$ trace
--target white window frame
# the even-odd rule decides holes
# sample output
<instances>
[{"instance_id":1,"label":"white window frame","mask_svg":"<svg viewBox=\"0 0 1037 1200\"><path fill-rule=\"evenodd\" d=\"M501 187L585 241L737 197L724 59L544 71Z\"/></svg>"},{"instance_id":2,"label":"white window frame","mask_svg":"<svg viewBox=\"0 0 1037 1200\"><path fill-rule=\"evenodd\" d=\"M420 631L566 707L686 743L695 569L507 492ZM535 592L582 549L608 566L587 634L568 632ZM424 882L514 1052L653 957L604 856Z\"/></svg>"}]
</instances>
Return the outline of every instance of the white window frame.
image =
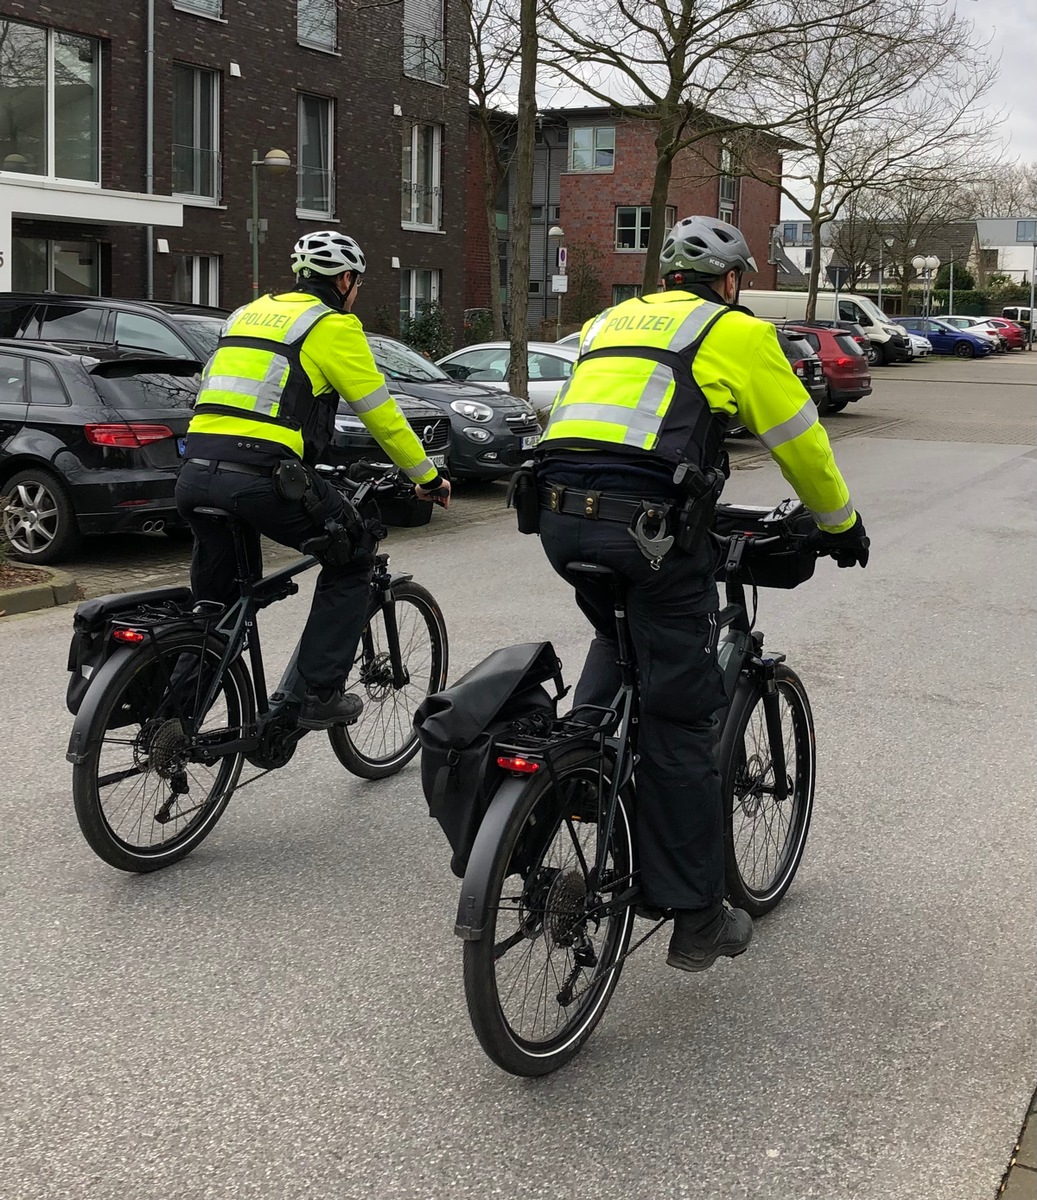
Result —
<instances>
[{"instance_id":1,"label":"white window frame","mask_svg":"<svg viewBox=\"0 0 1037 1200\"><path fill-rule=\"evenodd\" d=\"M45 244L46 265L46 282L43 290L52 292L62 290L57 288L55 247L63 242L74 242L80 240L93 248L94 258L94 273L92 290L80 293L70 293L74 295L88 295L97 294L102 287L101 271L100 244L93 238L74 239L30 236L25 240L41 241ZM25 290L23 285L14 282L15 290ZM14 235L12 241L21 240L21 235Z\"/></svg>"},{"instance_id":2,"label":"white window frame","mask_svg":"<svg viewBox=\"0 0 1037 1200\"><path fill-rule=\"evenodd\" d=\"M405 76L439 86L446 86L445 0L403 0L403 72Z\"/></svg>"},{"instance_id":3,"label":"white window frame","mask_svg":"<svg viewBox=\"0 0 1037 1200\"><path fill-rule=\"evenodd\" d=\"M416 122L410 125L410 144L404 143L404 154L410 157L410 220L403 219L401 206L401 229L424 232L442 232L442 160L443 126L429 122ZM416 190L415 167L418 160L419 140L426 129L432 129L431 180L432 204L431 223L424 223L414 218L420 207ZM401 162L401 201L406 185L403 178L403 168Z\"/></svg>"},{"instance_id":4,"label":"white window frame","mask_svg":"<svg viewBox=\"0 0 1037 1200\"><path fill-rule=\"evenodd\" d=\"M298 44L306 48L328 53L338 53L338 0L315 0L317 2L329 5L333 18L333 25L331 42L327 42L303 36L300 27L300 22L304 4L316 2L314 0L296 0L296 36Z\"/></svg>"},{"instance_id":5,"label":"white window frame","mask_svg":"<svg viewBox=\"0 0 1037 1200\"><path fill-rule=\"evenodd\" d=\"M739 178L734 173L734 161L730 148L723 144L720 149L718 192L718 218L734 224L739 195Z\"/></svg>"},{"instance_id":6,"label":"white window frame","mask_svg":"<svg viewBox=\"0 0 1037 1200\"><path fill-rule=\"evenodd\" d=\"M571 126L567 159L568 171L580 173L613 173L615 169L616 151L616 142L615 133L617 128L613 125L602 125L598 126ZM606 167L591 166L587 167L578 167L573 164L576 151L575 140L575 134L585 130L591 131L591 160L593 164L599 150L611 149L612 155L612 164ZM598 146L599 134L608 132L611 136L611 146Z\"/></svg>"},{"instance_id":7,"label":"white window frame","mask_svg":"<svg viewBox=\"0 0 1037 1200\"><path fill-rule=\"evenodd\" d=\"M186 302L213 307L219 307L220 257L215 255L182 254L177 256L187 262L191 280L191 300ZM204 300L201 295L201 286L203 275L207 276L208 288L210 299Z\"/></svg>"},{"instance_id":8,"label":"white window frame","mask_svg":"<svg viewBox=\"0 0 1037 1200\"><path fill-rule=\"evenodd\" d=\"M212 124L213 160L213 180L211 193L172 191L174 197L215 205L220 204L222 193L222 158L219 150L221 133L220 117L221 111L221 90L222 80L219 72L190 63L176 61L172 64L174 72L178 69L191 71L193 76L194 106L193 136L197 153L201 126L200 82L203 75L211 77L213 82L211 111L209 115Z\"/></svg>"},{"instance_id":9,"label":"white window frame","mask_svg":"<svg viewBox=\"0 0 1037 1200\"><path fill-rule=\"evenodd\" d=\"M614 252L626 254L645 254L647 247L640 247L641 234L650 228L651 205L617 205L615 211L614 244ZM637 214L634 227L635 247L624 247L619 245L620 226L619 221L619 213L633 211ZM665 213L664 237L672 228L676 220L676 210L674 206L666 205Z\"/></svg>"},{"instance_id":10,"label":"white window frame","mask_svg":"<svg viewBox=\"0 0 1037 1200\"><path fill-rule=\"evenodd\" d=\"M429 303L438 303L441 295L442 272L437 268L429 268L416 267L401 269L401 301L400 314L402 320L413 320L417 315L417 304L418 298L416 284L418 275L426 271L430 272L430 294L427 298ZM409 300L409 313L404 313L402 307L402 283L405 275L409 275L410 279Z\"/></svg>"},{"instance_id":11,"label":"white window frame","mask_svg":"<svg viewBox=\"0 0 1037 1200\"><path fill-rule=\"evenodd\" d=\"M303 219L323 219L334 218L336 199L336 176L334 160L336 108L334 99L314 93L299 91L297 95L297 168L296 172L297 188L296 216ZM302 188L303 171L307 169L302 162L303 126L303 110L304 100L315 100L328 106L327 136L326 153L328 184L327 192L328 200L327 209L303 208L300 203Z\"/></svg>"},{"instance_id":12,"label":"white window frame","mask_svg":"<svg viewBox=\"0 0 1037 1200\"><path fill-rule=\"evenodd\" d=\"M212 20L223 21L223 0L173 0L172 8Z\"/></svg>"},{"instance_id":13,"label":"white window frame","mask_svg":"<svg viewBox=\"0 0 1037 1200\"><path fill-rule=\"evenodd\" d=\"M1029 244L1037 240L1037 220L1020 220L1016 222L1016 242ZM1025 232L1028 226L1029 232Z\"/></svg>"},{"instance_id":14,"label":"white window frame","mask_svg":"<svg viewBox=\"0 0 1037 1200\"><path fill-rule=\"evenodd\" d=\"M45 154L48 169L43 173L36 173L0 170L0 175L8 174L27 179L40 179L71 183L76 186L101 188L101 166L103 158L101 108L103 60L101 40L87 35L38 25L0 14L0 22L27 27L36 32L44 32L46 61L44 86L45 96ZM94 115L96 134L96 180L71 179L57 174L54 168L56 157L55 136L56 132L55 75L55 43L57 36L62 32L94 43L96 48L97 76Z\"/></svg>"},{"instance_id":15,"label":"white window frame","mask_svg":"<svg viewBox=\"0 0 1037 1200\"><path fill-rule=\"evenodd\" d=\"M642 295L642 284L614 284L612 290L612 302L613 306L623 302L628 299L639 297ZM618 292L622 289L623 291L632 290L632 295L628 296L620 297Z\"/></svg>"}]
</instances>

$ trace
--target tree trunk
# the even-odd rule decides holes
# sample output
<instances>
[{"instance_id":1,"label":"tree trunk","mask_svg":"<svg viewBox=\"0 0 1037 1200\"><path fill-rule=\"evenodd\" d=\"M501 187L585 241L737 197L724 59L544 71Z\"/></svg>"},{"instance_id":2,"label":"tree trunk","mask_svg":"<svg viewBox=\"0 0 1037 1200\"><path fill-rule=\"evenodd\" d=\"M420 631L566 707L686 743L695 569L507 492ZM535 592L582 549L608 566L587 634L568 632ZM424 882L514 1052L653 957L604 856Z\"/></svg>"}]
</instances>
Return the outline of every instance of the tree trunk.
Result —
<instances>
[{"instance_id":1,"label":"tree trunk","mask_svg":"<svg viewBox=\"0 0 1037 1200\"><path fill-rule=\"evenodd\" d=\"M655 143L657 154L651 199L651 212L649 237L642 283L642 294L650 294L659 290L660 272L659 258L664 239L667 199L673 164L673 149L675 130L675 118L671 115L661 119L659 130Z\"/></svg>"},{"instance_id":2,"label":"tree trunk","mask_svg":"<svg viewBox=\"0 0 1037 1200\"><path fill-rule=\"evenodd\" d=\"M497 197L501 184L499 157L493 142L492 130L485 124L480 124L480 131L483 154L485 211L487 223L487 242L489 258L490 309L492 320L492 340L503 340L504 332L498 247L499 232L497 226Z\"/></svg>"},{"instance_id":3,"label":"tree trunk","mask_svg":"<svg viewBox=\"0 0 1037 1200\"><path fill-rule=\"evenodd\" d=\"M813 250L808 285L808 294L805 317L808 321L812 321L816 314L816 305L820 274L821 252L821 230L823 225L816 211L810 215L811 235Z\"/></svg>"},{"instance_id":4,"label":"tree trunk","mask_svg":"<svg viewBox=\"0 0 1037 1200\"><path fill-rule=\"evenodd\" d=\"M518 93L517 140L515 159L516 198L511 237L512 253L509 293L511 321L509 388L512 394L528 399L528 296L530 272L530 227L536 111L536 74L538 55L537 0L520 0L520 73Z\"/></svg>"}]
</instances>

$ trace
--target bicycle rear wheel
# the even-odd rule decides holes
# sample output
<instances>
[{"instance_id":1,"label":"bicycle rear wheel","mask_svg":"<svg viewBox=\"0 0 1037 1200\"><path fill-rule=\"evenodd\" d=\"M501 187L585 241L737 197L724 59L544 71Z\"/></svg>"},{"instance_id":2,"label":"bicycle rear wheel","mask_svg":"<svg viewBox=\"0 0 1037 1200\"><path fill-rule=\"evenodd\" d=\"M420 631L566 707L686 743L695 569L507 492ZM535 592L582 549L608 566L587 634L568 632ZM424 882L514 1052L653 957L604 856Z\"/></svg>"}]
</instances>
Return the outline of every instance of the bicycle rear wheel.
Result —
<instances>
[{"instance_id":1,"label":"bicycle rear wheel","mask_svg":"<svg viewBox=\"0 0 1037 1200\"><path fill-rule=\"evenodd\" d=\"M402 687L395 686L384 609L375 613L364 630L353 669L346 683L346 691L358 693L365 706L358 720L351 726L333 726L328 735L337 758L352 773L365 779L379 779L395 774L418 753L419 743L413 724L414 712L426 696L445 687L448 668L448 643L444 618L435 599L423 586L406 580L393 586L395 614L404 679Z\"/></svg>"},{"instance_id":2,"label":"bicycle rear wheel","mask_svg":"<svg viewBox=\"0 0 1037 1200\"><path fill-rule=\"evenodd\" d=\"M634 908L611 902L616 894L629 889L634 874L635 850L630 796L620 794L601 887L593 894L586 875L593 862L599 834L597 823L598 760L579 750L558 757L554 777L545 768L527 783L506 825L485 877L475 885L484 887L493 911L481 939L464 943L465 995L474 1030L488 1057L504 1070L520 1076L542 1076L560 1068L577 1053L602 1018L619 978L634 919Z\"/></svg>"},{"instance_id":3,"label":"bicycle rear wheel","mask_svg":"<svg viewBox=\"0 0 1037 1200\"><path fill-rule=\"evenodd\" d=\"M773 909L786 893L797 871L804 851L813 807L816 762L813 718L805 688L798 676L782 663L775 668L780 722L786 761L787 799L777 799L773 758L760 684L752 682L735 696L721 743L720 769L723 791L726 890L731 903L756 917Z\"/></svg>"},{"instance_id":4,"label":"bicycle rear wheel","mask_svg":"<svg viewBox=\"0 0 1037 1200\"><path fill-rule=\"evenodd\" d=\"M131 656L113 677L97 705L84 739L88 748L85 759L73 766L73 795L77 819L88 844L101 859L120 870L150 872L182 859L210 833L227 805L239 778L243 755L231 755L205 765L195 755L199 738L209 743L237 734L254 719L251 681L239 660L227 667L196 739L188 737L183 720L196 711L219 666L223 644L205 640L197 633L186 632L160 639L162 656L150 645Z\"/></svg>"}]
</instances>

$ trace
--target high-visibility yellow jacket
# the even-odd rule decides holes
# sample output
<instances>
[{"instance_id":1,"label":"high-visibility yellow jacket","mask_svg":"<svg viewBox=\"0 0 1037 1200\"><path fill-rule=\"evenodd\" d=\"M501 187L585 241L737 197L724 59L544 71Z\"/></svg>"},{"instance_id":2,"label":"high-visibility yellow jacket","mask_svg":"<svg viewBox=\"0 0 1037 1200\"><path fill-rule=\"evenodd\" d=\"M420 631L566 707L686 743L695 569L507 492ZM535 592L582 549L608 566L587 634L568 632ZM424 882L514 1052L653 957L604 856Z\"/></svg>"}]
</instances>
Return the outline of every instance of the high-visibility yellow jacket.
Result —
<instances>
[{"instance_id":1,"label":"high-visibility yellow jacket","mask_svg":"<svg viewBox=\"0 0 1037 1200\"><path fill-rule=\"evenodd\" d=\"M825 531L842 532L854 524L855 512L814 403L782 352L774 325L683 291L668 291L628 300L600 314L582 327L579 361L557 397L540 444L540 452L602 450L634 459L644 456L675 466L693 445L701 451L706 442L702 420L705 400L709 413L724 419L735 416L766 444L785 477Z\"/></svg>"},{"instance_id":2,"label":"high-visibility yellow jacket","mask_svg":"<svg viewBox=\"0 0 1037 1200\"><path fill-rule=\"evenodd\" d=\"M415 483L431 483L439 474L387 389L357 317L330 308L310 294L294 292L263 297L235 311L226 322L215 353L206 365L188 432L187 456L264 464L291 455L313 461L323 452L332 436L339 396L346 402L390 458Z\"/></svg>"}]
</instances>

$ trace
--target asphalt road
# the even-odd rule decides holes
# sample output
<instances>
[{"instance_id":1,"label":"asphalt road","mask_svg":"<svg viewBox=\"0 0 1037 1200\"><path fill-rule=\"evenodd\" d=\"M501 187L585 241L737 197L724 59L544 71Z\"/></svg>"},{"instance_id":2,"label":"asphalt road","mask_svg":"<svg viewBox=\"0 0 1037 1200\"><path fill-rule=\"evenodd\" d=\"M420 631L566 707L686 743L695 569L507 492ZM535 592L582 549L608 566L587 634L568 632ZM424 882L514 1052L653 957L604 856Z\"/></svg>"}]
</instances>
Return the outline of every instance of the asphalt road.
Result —
<instances>
[{"instance_id":1,"label":"asphalt road","mask_svg":"<svg viewBox=\"0 0 1037 1200\"><path fill-rule=\"evenodd\" d=\"M250 1198L688 1197L697 1200L993 1200L1035 1081L1033 808L1035 355L988 363L938 363L877 375L877 395L844 416L888 415L836 447L876 547L866 573L821 564L814 581L793 593L763 593L759 625L807 681L818 727L819 775L814 823L800 875L781 908L760 923L749 954L695 977L667 969L662 937L631 959L607 1017L580 1057L562 1073L538 1083L506 1078L483 1057L466 1020L453 918L458 890L438 828L427 819L416 767L375 785L346 777L319 734L309 738L288 768L241 792L210 839L189 860L155 877L123 877L93 858L77 831L70 802L64 660L71 611L57 610L0 624L3 816L0 946L0 1193L5 1199ZM588 634L564 586L548 573L536 540L515 535L507 513L401 538L396 558L440 597L451 631L453 676L502 643L549 637L574 678ZM727 495L747 503L781 499L789 489L767 465L734 473ZM305 594L263 614L272 657L286 657L305 608Z\"/></svg>"}]
</instances>

